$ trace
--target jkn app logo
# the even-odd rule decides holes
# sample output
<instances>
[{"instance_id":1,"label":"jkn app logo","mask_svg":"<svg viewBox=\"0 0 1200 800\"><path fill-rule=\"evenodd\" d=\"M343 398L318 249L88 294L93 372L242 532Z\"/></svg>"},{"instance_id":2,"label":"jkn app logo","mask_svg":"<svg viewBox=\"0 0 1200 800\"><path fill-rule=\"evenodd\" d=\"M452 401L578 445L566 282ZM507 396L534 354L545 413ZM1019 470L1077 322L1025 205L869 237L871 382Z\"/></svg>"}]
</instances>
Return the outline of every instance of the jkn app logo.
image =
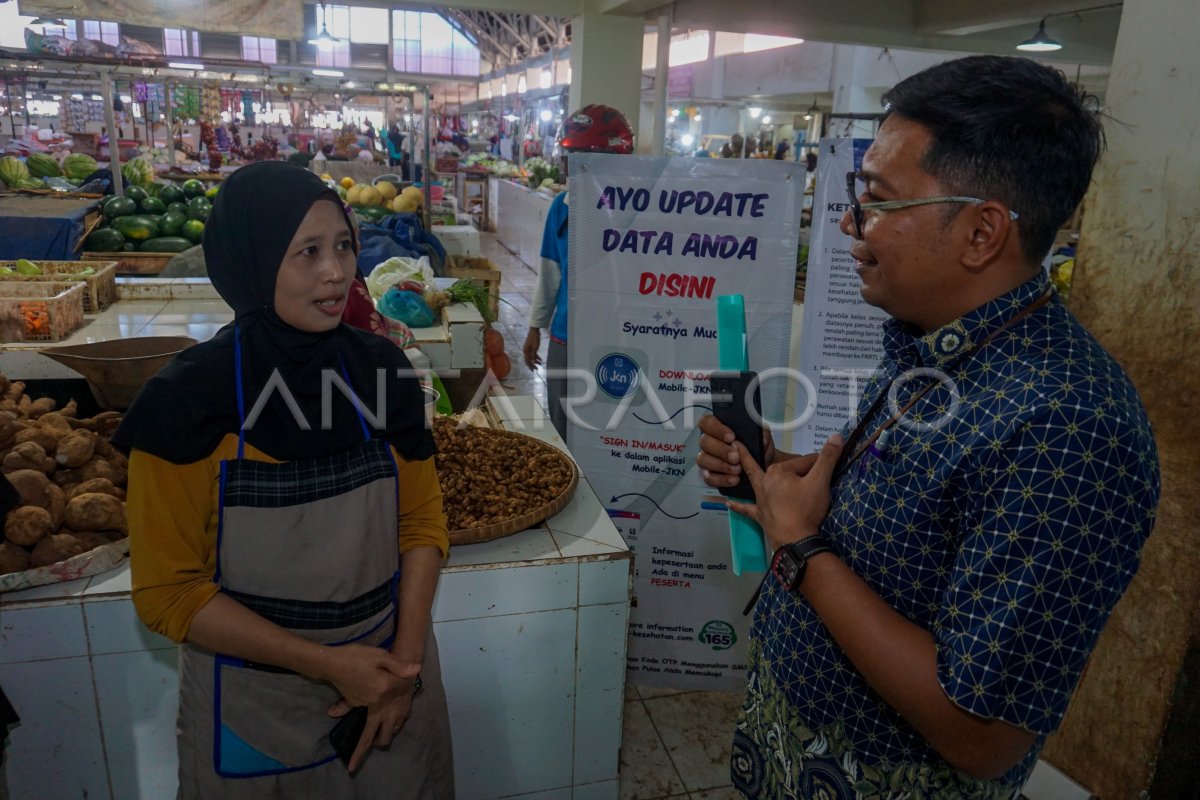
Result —
<instances>
[{"instance_id":1,"label":"jkn app logo","mask_svg":"<svg viewBox=\"0 0 1200 800\"><path fill-rule=\"evenodd\" d=\"M714 651L728 650L737 642L737 635L732 625L720 620L706 622L697 636L698 641L711 646Z\"/></svg>"}]
</instances>

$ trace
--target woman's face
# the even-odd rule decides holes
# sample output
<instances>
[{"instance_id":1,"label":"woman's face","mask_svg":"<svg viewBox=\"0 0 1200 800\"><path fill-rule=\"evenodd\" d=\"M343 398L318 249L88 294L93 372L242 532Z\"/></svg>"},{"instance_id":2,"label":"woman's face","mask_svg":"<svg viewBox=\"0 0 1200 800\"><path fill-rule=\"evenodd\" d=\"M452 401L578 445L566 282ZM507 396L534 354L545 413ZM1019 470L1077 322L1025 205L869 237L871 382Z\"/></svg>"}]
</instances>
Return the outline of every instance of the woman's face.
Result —
<instances>
[{"instance_id":1,"label":"woman's face","mask_svg":"<svg viewBox=\"0 0 1200 800\"><path fill-rule=\"evenodd\" d=\"M331 200L318 200L311 208L301 223L288 247L276 277L274 307L281 320L297 329L308 332L322 332L334 329L340 323L350 286L356 273L356 256L352 242L352 234L341 209Z\"/></svg>"}]
</instances>

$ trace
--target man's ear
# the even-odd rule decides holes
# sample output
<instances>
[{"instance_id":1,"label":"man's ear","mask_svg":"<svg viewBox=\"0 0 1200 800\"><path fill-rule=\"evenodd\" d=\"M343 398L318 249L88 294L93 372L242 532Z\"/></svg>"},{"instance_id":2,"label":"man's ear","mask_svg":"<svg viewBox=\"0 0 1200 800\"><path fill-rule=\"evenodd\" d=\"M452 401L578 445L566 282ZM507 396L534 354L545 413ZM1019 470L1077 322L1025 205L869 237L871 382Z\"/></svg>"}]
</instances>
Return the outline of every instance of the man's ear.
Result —
<instances>
[{"instance_id":1,"label":"man's ear","mask_svg":"<svg viewBox=\"0 0 1200 800\"><path fill-rule=\"evenodd\" d=\"M1002 257L1005 251L1010 245L1018 248L1017 231L1007 207L995 201L988 201L980 205L971 208L972 213L967 215L973 226L968 232L969 239L962 255L962 264L970 270L981 271Z\"/></svg>"}]
</instances>

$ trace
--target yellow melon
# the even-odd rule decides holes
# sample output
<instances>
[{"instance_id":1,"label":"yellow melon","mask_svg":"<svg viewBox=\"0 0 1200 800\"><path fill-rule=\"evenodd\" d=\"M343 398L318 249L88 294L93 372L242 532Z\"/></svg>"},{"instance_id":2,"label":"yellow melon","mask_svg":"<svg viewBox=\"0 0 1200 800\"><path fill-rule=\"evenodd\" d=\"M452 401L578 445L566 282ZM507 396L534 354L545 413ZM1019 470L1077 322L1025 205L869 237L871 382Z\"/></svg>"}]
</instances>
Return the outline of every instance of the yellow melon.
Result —
<instances>
[{"instance_id":1,"label":"yellow melon","mask_svg":"<svg viewBox=\"0 0 1200 800\"><path fill-rule=\"evenodd\" d=\"M383 204L388 204L397 194L397 190L394 184L388 181L380 181L374 184L374 187L379 193Z\"/></svg>"}]
</instances>

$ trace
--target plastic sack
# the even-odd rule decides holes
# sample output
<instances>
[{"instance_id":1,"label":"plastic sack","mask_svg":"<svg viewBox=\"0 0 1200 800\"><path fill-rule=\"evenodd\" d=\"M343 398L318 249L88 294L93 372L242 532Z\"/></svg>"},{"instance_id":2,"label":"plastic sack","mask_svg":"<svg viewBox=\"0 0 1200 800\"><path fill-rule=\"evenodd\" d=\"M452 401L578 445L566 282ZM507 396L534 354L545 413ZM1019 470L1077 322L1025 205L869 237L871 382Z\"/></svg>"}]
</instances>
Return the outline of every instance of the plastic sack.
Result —
<instances>
[{"instance_id":1,"label":"plastic sack","mask_svg":"<svg viewBox=\"0 0 1200 800\"><path fill-rule=\"evenodd\" d=\"M411 328L423 328L433 326L435 321L434 313L425 302L423 298L415 293L401 290L394 286L389 288L378 302L377 308L381 314L404 323Z\"/></svg>"},{"instance_id":2,"label":"plastic sack","mask_svg":"<svg viewBox=\"0 0 1200 800\"><path fill-rule=\"evenodd\" d=\"M413 258L396 256L375 265L365 280L369 292L373 300L380 301L390 287L408 280L414 280L427 284L432 282L434 275L427 257Z\"/></svg>"}]
</instances>

